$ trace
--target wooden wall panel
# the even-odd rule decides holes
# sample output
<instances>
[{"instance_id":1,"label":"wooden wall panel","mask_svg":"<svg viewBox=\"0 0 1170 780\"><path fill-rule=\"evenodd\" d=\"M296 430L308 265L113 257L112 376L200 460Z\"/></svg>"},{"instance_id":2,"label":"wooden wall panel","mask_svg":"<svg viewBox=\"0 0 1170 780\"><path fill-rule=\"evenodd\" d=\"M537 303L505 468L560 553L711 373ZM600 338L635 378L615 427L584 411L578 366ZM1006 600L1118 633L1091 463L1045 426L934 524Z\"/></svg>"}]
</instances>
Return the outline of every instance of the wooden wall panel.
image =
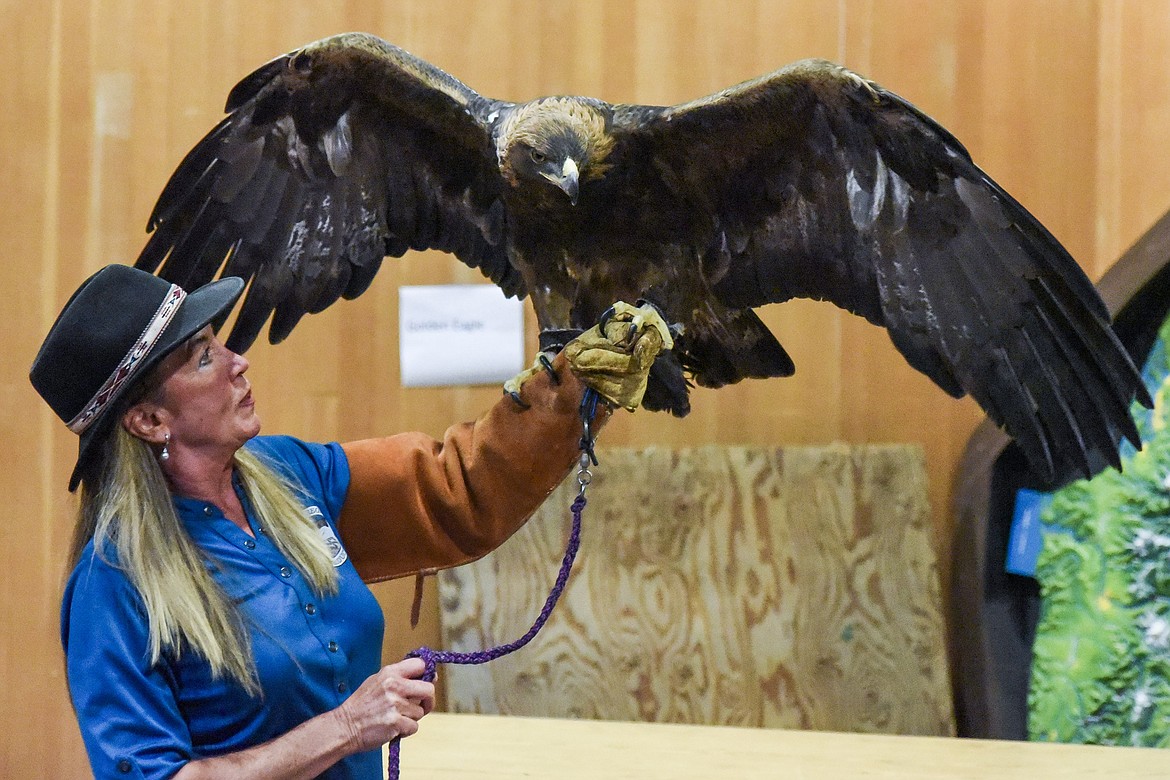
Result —
<instances>
[{"instance_id":1,"label":"wooden wall panel","mask_svg":"<svg viewBox=\"0 0 1170 780\"><path fill-rule=\"evenodd\" d=\"M1091 277L1097 278L1163 214L1170 200L1170 156L1165 153L1170 116L1170 82L1164 76L1170 46L1170 2L1133 3L1122 0L1103 0L1097 32L1099 38L1097 127L1096 140L1098 167L1094 180L1097 205L1093 230L1096 240L1092 254Z\"/></svg>"},{"instance_id":2,"label":"wooden wall panel","mask_svg":"<svg viewBox=\"0 0 1170 780\"><path fill-rule=\"evenodd\" d=\"M64 700L60 656L52 646L58 602L56 573L62 527L51 520L65 508L59 481L54 484L53 464L61 454L54 449L54 419L32 391L26 380L32 333L49 326L55 313L57 246L51 223L60 205L51 171L59 161L45 152L48 141L59 140L60 120L53 102L61 81L45 81L42 74L54 72L61 49L55 40L61 17L47 4L8 18L4 39L27 55L13 61L13 73L0 86L0 178L5 182L4 217L0 221L0 239L6 249L2 288L5 339L0 354L0 440L18 468L6 468L0 484L9 510L0 528L0 565L6 573L0 605L0 701L6 714L0 733L0 774L19 757L23 767L52 766L57 755L65 755L76 766L76 727L67 722L64 728L42 730L40 724L72 720ZM26 274L8 271L26 263Z\"/></svg>"},{"instance_id":3,"label":"wooden wall panel","mask_svg":"<svg viewBox=\"0 0 1170 780\"><path fill-rule=\"evenodd\" d=\"M375 32L437 63L485 94L516 100L550 92L585 92L616 101L668 103L692 98L804 56L829 56L861 70L942 120L966 142L978 161L1042 218L1096 278L1170 203L1170 158L1163 154L1170 98L1163 74L1170 49L1170 3L1115 0L958 0L946 4L905 0L356 0L292 3L269 0L51 0L35 3L0 2L8 66L0 120L0 165L5 177L0 309L6 324L0 379L4 440L14 460L0 477L15 520L3 527L5 629L0 636L5 712L0 775L79 777L84 766L61 683L55 616L71 503L62 489L77 444L26 385L27 366L58 308L80 280L105 262L131 260L145 239L143 229L155 197L182 154L219 119L226 92L245 73L285 50L324 35L358 28ZM962 443L980 415L971 403L951 400L901 363L884 333L823 304L796 302L762 311L798 364L796 378L695 393L693 416L681 421L641 413L621 416L606 430L606 445L787 444L892 441L924 446L939 550L949 549L948 489ZM398 285L476 280L478 275L445 256L427 254L391 261L366 296L306 320L281 348L257 347L249 356L266 429L332 439L412 428L438 434L448 422L472 416L498 396L496 388L404 390L398 386L396 321ZM392 622L387 654L434 639L434 626L412 634L405 628L409 587L381 589Z\"/></svg>"},{"instance_id":4,"label":"wooden wall panel","mask_svg":"<svg viewBox=\"0 0 1170 780\"><path fill-rule=\"evenodd\" d=\"M454 711L584 718L935 735L954 733L938 577L921 449L902 445L831 446L599 449L600 468L589 489L583 513L580 550L571 578L549 621L530 645L485 667L450 665L443 674L449 706ZM444 647L473 653L523 637L543 606L563 554L577 482L571 478L556 491L525 527L485 559L439 574Z\"/></svg>"}]
</instances>

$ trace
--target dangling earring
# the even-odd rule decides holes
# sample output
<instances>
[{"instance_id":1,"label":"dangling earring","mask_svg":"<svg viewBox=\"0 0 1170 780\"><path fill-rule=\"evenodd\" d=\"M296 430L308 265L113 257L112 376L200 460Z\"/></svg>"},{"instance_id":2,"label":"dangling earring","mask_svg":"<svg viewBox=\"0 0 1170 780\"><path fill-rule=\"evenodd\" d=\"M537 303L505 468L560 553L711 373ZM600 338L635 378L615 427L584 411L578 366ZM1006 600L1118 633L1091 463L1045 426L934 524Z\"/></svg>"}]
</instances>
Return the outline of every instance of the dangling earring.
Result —
<instances>
[{"instance_id":1,"label":"dangling earring","mask_svg":"<svg viewBox=\"0 0 1170 780\"><path fill-rule=\"evenodd\" d=\"M170 459L170 454L168 449L168 445L171 437L168 431L165 435L165 439L163 447L159 456L160 461L166 461Z\"/></svg>"}]
</instances>

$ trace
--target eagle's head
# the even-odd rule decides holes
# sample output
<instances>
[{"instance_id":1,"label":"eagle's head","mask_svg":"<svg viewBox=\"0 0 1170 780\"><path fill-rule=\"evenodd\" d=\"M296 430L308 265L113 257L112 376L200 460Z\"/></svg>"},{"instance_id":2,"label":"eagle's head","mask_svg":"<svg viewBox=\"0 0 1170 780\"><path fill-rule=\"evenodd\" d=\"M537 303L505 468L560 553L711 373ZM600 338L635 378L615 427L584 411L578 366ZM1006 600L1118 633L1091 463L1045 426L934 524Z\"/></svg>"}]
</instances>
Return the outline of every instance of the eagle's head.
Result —
<instances>
[{"instance_id":1,"label":"eagle's head","mask_svg":"<svg viewBox=\"0 0 1170 780\"><path fill-rule=\"evenodd\" d=\"M496 147L501 173L510 184L518 188L532 183L542 187L554 186L562 191L575 206L581 182L602 177L608 168L606 160L613 146L613 140L608 131L610 112L605 104L584 98L557 97L545 98L520 105L504 119L497 135Z\"/></svg>"}]
</instances>

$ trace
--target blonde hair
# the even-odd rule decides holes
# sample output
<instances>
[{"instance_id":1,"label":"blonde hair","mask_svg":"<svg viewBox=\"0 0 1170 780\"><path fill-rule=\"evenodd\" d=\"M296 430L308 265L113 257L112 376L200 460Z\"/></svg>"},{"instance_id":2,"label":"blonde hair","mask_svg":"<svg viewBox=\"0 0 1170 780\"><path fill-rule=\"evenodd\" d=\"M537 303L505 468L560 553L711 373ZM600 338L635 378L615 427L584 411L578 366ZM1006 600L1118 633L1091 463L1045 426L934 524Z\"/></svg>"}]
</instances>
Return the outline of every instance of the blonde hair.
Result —
<instances>
[{"instance_id":1,"label":"blonde hair","mask_svg":"<svg viewBox=\"0 0 1170 780\"><path fill-rule=\"evenodd\" d=\"M123 571L142 597L147 615L150 661L156 664L164 654L177 658L189 650L206 659L214 676L232 678L254 696L262 696L243 614L211 576L207 556L194 542L175 511L168 485L149 445L116 423L106 441L101 473L93 483L83 481L79 511L70 556L70 570L76 565L88 540L95 540L95 553L116 565ZM333 595L338 591L338 577L325 544L295 494L301 491L253 454L241 448L233 461L248 499L264 531L319 595Z\"/></svg>"}]
</instances>

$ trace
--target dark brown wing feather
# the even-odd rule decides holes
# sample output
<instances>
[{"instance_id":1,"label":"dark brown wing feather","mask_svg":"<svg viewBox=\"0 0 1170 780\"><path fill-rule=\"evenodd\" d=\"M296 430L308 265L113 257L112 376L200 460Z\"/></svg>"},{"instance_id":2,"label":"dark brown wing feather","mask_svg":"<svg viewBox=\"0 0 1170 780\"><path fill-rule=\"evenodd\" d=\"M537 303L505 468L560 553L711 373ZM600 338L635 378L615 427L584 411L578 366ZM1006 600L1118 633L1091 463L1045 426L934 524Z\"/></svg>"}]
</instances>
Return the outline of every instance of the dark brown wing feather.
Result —
<instances>
[{"instance_id":1,"label":"dark brown wing feather","mask_svg":"<svg viewBox=\"0 0 1170 780\"><path fill-rule=\"evenodd\" d=\"M1056 483L1117 463L1117 444L1122 436L1139 441L1128 407L1133 400L1149 401L1140 376L1111 329L1107 313L1089 280L1061 245L1027 211L973 164L965 149L948 132L900 98L827 62L807 61L698 101L672 108L622 107L615 113L618 134L642 144L659 170L670 171L671 197L689 202L700 212L693 219L713 226L703 265L714 294L730 307L753 307L798 297L828 300L885 328L908 361L954 396L970 393L1020 444L1038 472Z\"/></svg>"},{"instance_id":2,"label":"dark brown wing feather","mask_svg":"<svg viewBox=\"0 0 1170 780\"><path fill-rule=\"evenodd\" d=\"M354 298L368 288L384 256L431 248L450 252L500 286L507 295L525 295L523 284L507 257L499 176L488 128L490 112L502 105L481 97L445 73L373 36L349 34L321 41L270 62L242 80L228 97L228 116L188 153L168 182L148 223L152 235L136 263L190 289L212 280L218 272L251 281L227 344L237 351L247 350L271 315L270 342L285 338L304 314L320 311L341 297Z\"/></svg>"}]
</instances>

